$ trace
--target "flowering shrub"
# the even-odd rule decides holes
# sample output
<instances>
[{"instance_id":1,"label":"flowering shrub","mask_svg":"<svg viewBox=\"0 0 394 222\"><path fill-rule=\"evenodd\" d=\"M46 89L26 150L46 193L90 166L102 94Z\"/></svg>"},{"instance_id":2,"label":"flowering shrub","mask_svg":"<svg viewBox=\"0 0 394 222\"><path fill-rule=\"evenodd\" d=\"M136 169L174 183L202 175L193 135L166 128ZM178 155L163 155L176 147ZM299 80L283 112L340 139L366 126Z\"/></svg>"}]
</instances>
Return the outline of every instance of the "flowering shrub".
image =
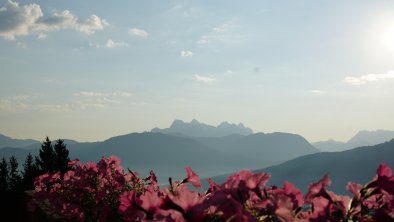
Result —
<instances>
[{"instance_id":1,"label":"flowering shrub","mask_svg":"<svg viewBox=\"0 0 394 222\"><path fill-rule=\"evenodd\" d=\"M97 164L89 163L84 165L77 161L71 161L73 169L62 175L58 173L42 175L36 179L35 184L36 188L35 199L41 201L48 212L53 218L82 221L222 221L232 221L236 222L247 221L338 221L394 221L394 177L390 168L385 164L380 165L373 180L364 186L349 182L346 189L353 194L353 198L336 194L326 189L331 182L326 174L319 182L310 184L308 193L304 195L292 184L286 181L282 187L265 185L271 175L264 173L253 173L249 171L241 171L228 177L227 181L220 185L208 179L210 188L204 193L197 192L190 186L201 187L199 176L186 166L187 177L183 180L175 182L170 179L170 187L159 189L155 174L151 171L149 177L141 180L135 172L129 171L126 175L120 166L119 160L115 157L101 159Z\"/></svg>"},{"instance_id":2,"label":"flowering shrub","mask_svg":"<svg viewBox=\"0 0 394 222\"><path fill-rule=\"evenodd\" d=\"M68 164L73 168L62 176L59 172L52 174L46 173L36 178L34 183L35 187L35 193L33 201L37 203L41 203L41 206L53 220L60 219L82 221L118 221L121 219L118 213L119 199L119 195L124 192L136 188L132 186L132 181L137 177L135 173L131 172L125 175L120 165L120 161L117 157L111 156L112 157L102 159L96 164L90 162L83 164L77 160L72 161Z\"/></svg>"}]
</instances>

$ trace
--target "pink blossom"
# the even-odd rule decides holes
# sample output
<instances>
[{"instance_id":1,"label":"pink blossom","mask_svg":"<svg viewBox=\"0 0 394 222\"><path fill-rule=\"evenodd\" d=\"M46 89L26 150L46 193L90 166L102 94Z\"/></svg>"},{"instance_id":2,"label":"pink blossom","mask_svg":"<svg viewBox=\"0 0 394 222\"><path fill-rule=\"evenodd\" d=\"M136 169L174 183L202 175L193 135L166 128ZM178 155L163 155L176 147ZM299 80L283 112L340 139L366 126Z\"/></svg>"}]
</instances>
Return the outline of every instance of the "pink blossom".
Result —
<instances>
[{"instance_id":1,"label":"pink blossom","mask_svg":"<svg viewBox=\"0 0 394 222\"><path fill-rule=\"evenodd\" d=\"M65 221L117 221L121 218L125 221L169 221L173 222L194 221L234 221L238 222L253 221L292 221L296 222L353 221L365 222L370 221L394 221L394 177L390 168L384 164L380 165L373 180L364 186L349 182L346 188L353 194L353 198L346 196L338 195L327 189L331 182L327 174L318 182L310 184L308 192L304 197L299 189L289 182L285 182L283 188L265 185L271 175L264 173L254 173L244 170L229 176L226 182L220 185L215 183L211 179L207 179L210 186L209 190L203 194L189 189L187 181L197 188L201 186L199 177L190 167L186 167L187 178L180 182L172 184L170 188L159 189L156 176L152 170L147 178L141 179L136 172L130 171L126 175L120 165L119 158L112 156L108 158L103 158L96 164L91 162L84 164L76 160L70 162L72 169L63 175L58 172L53 174L46 173L36 178L34 183L35 189L33 201L44 205L48 215L53 215ZM29 208L34 210L34 206L31 201Z\"/></svg>"},{"instance_id":2,"label":"pink blossom","mask_svg":"<svg viewBox=\"0 0 394 222\"><path fill-rule=\"evenodd\" d=\"M141 200L140 206L145 210L149 212L154 212L160 208L164 202L162 197L159 197L158 193L153 191L147 191L138 198Z\"/></svg>"},{"instance_id":3,"label":"pink blossom","mask_svg":"<svg viewBox=\"0 0 394 222\"><path fill-rule=\"evenodd\" d=\"M200 179L198 175L193 171L192 170L190 167L185 167L185 169L187 173L187 182L190 182L193 186L197 188L201 187Z\"/></svg>"}]
</instances>

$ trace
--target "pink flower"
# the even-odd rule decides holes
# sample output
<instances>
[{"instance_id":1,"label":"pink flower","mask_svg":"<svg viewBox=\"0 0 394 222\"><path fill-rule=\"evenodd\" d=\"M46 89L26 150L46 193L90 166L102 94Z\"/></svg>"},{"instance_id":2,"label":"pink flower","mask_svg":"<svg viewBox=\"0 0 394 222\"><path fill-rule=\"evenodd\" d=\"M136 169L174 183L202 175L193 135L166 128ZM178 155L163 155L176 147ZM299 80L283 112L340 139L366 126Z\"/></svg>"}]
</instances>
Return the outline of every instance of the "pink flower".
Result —
<instances>
[{"instance_id":1,"label":"pink flower","mask_svg":"<svg viewBox=\"0 0 394 222\"><path fill-rule=\"evenodd\" d=\"M248 221L256 221L253 217L250 212L245 209L244 204L236 200L224 190L220 190L218 191L213 193L210 197L208 202L214 207L212 208L217 210L211 214L218 216L223 220L221 221L237 221L241 222Z\"/></svg>"},{"instance_id":2,"label":"pink flower","mask_svg":"<svg viewBox=\"0 0 394 222\"><path fill-rule=\"evenodd\" d=\"M72 166L70 167L76 166L80 164L81 164L79 160L80 159L74 159L76 160L71 160L68 164L68 166Z\"/></svg>"},{"instance_id":3,"label":"pink flower","mask_svg":"<svg viewBox=\"0 0 394 222\"><path fill-rule=\"evenodd\" d=\"M283 190L283 194L289 197L291 200L295 208L301 207L304 203L304 200L301 191L298 189L291 183L285 180Z\"/></svg>"},{"instance_id":4,"label":"pink flower","mask_svg":"<svg viewBox=\"0 0 394 222\"><path fill-rule=\"evenodd\" d=\"M200 179L198 175L193 171L192 170L190 167L185 167L185 169L187 173L187 182L190 182L193 186L197 188L201 187Z\"/></svg>"},{"instance_id":5,"label":"pink flower","mask_svg":"<svg viewBox=\"0 0 394 222\"><path fill-rule=\"evenodd\" d=\"M313 197L318 196L325 195L326 191L325 192L325 187L329 186L331 184L331 180L329 179L328 174L325 174L323 178L316 183L313 183L309 185L309 190L305 198L308 201L312 199Z\"/></svg>"},{"instance_id":6,"label":"pink flower","mask_svg":"<svg viewBox=\"0 0 394 222\"><path fill-rule=\"evenodd\" d=\"M119 213L123 215L127 222L128 221L139 221L143 220L146 216L146 215L139 206L141 202L137 200L135 191L129 191L131 192L126 192L120 195L119 200L120 200L120 204L118 209Z\"/></svg>"},{"instance_id":7,"label":"pink flower","mask_svg":"<svg viewBox=\"0 0 394 222\"><path fill-rule=\"evenodd\" d=\"M237 173L230 176L228 178L225 184L224 185L225 188L237 188L240 186L246 187L248 189L252 190L254 189L263 187L270 177L270 175L266 173L252 173L251 171L247 170L242 170ZM243 189L242 187L239 188Z\"/></svg>"},{"instance_id":8,"label":"pink flower","mask_svg":"<svg viewBox=\"0 0 394 222\"><path fill-rule=\"evenodd\" d=\"M374 180L367 185L366 187L369 188L375 187L386 191L392 195L394 195L394 176L392 175L392 171L390 167L389 167L385 164L380 164L377 170L377 176L375 176Z\"/></svg>"},{"instance_id":9,"label":"pink flower","mask_svg":"<svg viewBox=\"0 0 394 222\"><path fill-rule=\"evenodd\" d=\"M377 170L377 173L378 177L391 177L392 175L392 171L390 167L389 167L385 164L380 164Z\"/></svg>"},{"instance_id":10,"label":"pink flower","mask_svg":"<svg viewBox=\"0 0 394 222\"><path fill-rule=\"evenodd\" d=\"M208 178L206 179L210 186L208 193L209 192L214 192L220 189L220 186L214 182L211 178Z\"/></svg>"},{"instance_id":11,"label":"pink flower","mask_svg":"<svg viewBox=\"0 0 394 222\"><path fill-rule=\"evenodd\" d=\"M177 188L176 193L176 195L174 195L169 191L167 191L167 194L170 200L175 204L184 210L184 212L188 212L190 210L195 206L201 203L203 203L202 202L204 198L200 196L197 192L191 191L188 189L186 185L182 184Z\"/></svg>"},{"instance_id":12,"label":"pink flower","mask_svg":"<svg viewBox=\"0 0 394 222\"><path fill-rule=\"evenodd\" d=\"M164 201L163 201L162 197L159 197L157 192L151 191L147 191L138 198L141 200L140 206L145 210L148 212L154 212L158 210L162 205Z\"/></svg>"},{"instance_id":13,"label":"pink flower","mask_svg":"<svg viewBox=\"0 0 394 222\"><path fill-rule=\"evenodd\" d=\"M347 190L353 194L354 196L353 200L354 199L358 201L362 198L361 197L360 190L362 189L362 185L356 183L350 182L349 181L346 187L346 191Z\"/></svg>"}]
</instances>

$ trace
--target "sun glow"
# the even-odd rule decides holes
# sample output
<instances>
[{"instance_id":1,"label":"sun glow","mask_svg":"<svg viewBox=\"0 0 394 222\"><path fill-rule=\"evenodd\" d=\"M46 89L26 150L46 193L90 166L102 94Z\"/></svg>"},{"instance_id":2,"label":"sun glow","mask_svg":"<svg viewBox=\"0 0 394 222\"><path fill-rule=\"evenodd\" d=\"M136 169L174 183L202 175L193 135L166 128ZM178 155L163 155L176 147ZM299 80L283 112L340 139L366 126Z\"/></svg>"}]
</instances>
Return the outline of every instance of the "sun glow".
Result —
<instances>
[{"instance_id":1,"label":"sun glow","mask_svg":"<svg viewBox=\"0 0 394 222\"><path fill-rule=\"evenodd\" d=\"M394 24L390 25L385 36L385 42L388 47L390 50L394 50Z\"/></svg>"}]
</instances>

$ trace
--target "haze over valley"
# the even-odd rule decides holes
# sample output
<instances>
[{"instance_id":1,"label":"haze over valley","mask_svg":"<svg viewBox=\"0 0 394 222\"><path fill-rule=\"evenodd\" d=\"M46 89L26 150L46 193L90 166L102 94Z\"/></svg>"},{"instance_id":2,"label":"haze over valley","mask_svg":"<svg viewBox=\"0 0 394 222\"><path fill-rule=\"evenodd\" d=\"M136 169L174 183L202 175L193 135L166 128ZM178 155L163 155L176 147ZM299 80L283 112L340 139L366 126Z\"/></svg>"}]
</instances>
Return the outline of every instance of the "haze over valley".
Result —
<instances>
[{"instance_id":1,"label":"haze over valley","mask_svg":"<svg viewBox=\"0 0 394 222\"><path fill-rule=\"evenodd\" d=\"M285 178L306 189L309 182L316 180L325 173L331 173L336 182L332 187L337 190L344 187L345 180L350 177L355 181L366 182L362 179L370 178L379 162L383 162L393 166L389 153L394 149L392 142L382 146L386 148L367 148L362 149L356 147L375 145L394 139L394 132L382 130L369 132L361 131L353 137L346 143L336 143L322 142L316 144L320 145L326 143L322 150L314 143L310 143L300 135L282 132L266 133L260 132L256 133L242 124L233 124L225 121L217 126L211 126L194 119L188 123L177 119L167 128L161 129L157 128L141 133L131 133L113 137L99 142L79 142L69 139L65 140L72 159L77 158L84 162L96 162L103 157L113 155L119 156L123 167L139 172L143 175L148 175L150 170L154 170L157 174L161 183L165 184L169 177L181 179L184 174L184 166L190 166L203 177L214 177L220 175L226 175L244 169L261 170L276 174L271 180L281 185ZM37 155L42 143L31 139L14 139L1 135L0 140L0 157L9 158L14 155L21 164L28 154ZM332 164L341 158L346 166ZM359 168L363 168L361 175L352 172ZM350 150L345 152L334 152L340 150Z\"/></svg>"}]
</instances>

